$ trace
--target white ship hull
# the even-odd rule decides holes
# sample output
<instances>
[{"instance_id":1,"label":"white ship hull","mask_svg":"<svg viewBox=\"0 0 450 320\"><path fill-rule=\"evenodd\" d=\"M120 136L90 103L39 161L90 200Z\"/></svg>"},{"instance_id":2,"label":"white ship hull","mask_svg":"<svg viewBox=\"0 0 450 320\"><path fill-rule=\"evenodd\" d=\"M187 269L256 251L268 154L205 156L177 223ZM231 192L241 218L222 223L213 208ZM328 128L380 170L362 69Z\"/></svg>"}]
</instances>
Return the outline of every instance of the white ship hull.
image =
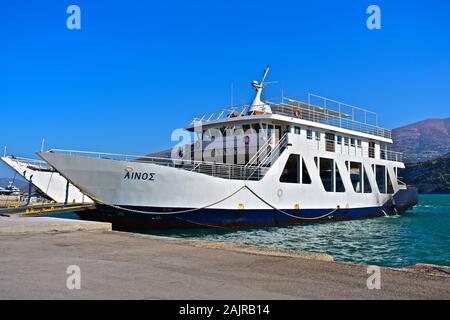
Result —
<instances>
[{"instance_id":1,"label":"white ship hull","mask_svg":"<svg viewBox=\"0 0 450 320\"><path fill-rule=\"evenodd\" d=\"M42 193L52 200L58 203L64 203L66 199L67 180L57 172L48 168L47 164L41 161L36 160L8 157L2 157L1 160L27 181L32 180L32 184ZM92 203L92 200L81 192L78 188L71 184L69 184L67 199L67 203Z\"/></svg>"},{"instance_id":2,"label":"white ship hull","mask_svg":"<svg viewBox=\"0 0 450 320\"><path fill-rule=\"evenodd\" d=\"M394 195L380 193L376 188L375 176L371 171L371 165L375 163L384 165L394 177L394 167L403 167L403 163L365 158L364 166L374 193L356 193L348 174L343 174L343 183L347 192L326 192L314 162L314 157L335 157L335 162L341 173L347 172L345 161L361 161L357 155L343 154L338 157L319 148L313 147L305 141L305 137L288 134L291 143L271 167L260 181L227 179L171 166L138 161L123 161L103 158L53 153L40 153L39 155L65 176L70 182L79 187L96 201L101 209L111 213L110 219L125 217L127 222L135 220L137 226L159 227L172 226L245 226L355 219L381 216L393 212L392 202ZM289 154L301 154L311 174L311 183L307 185L282 183L279 178L289 156ZM400 191L400 186L393 180L394 194Z\"/></svg>"},{"instance_id":3,"label":"white ship hull","mask_svg":"<svg viewBox=\"0 0 450 320\"><path fill-rule=\"evenodd\" d=\"M285 152L271 168L261 181L246 181L225 179L199 173L156 164L141 162L131 162L80 156L72 156L53 153L40 153L39 155L65 176L71 183L82 188L86 193L102 203L123 206L173 208L202 208L218 201L232 194L242 187L247 186L257 194L275 206L282 209L294 209L296 203L302 208L308 209L345 207L356 208L382 206L393 196L376 192L366 194L353 192L337 193L328 193L324 190L316 169L311 171L312 175L312 183L308 185L292 185L279 182L279 177L290 153ZM232 197L208 208L215 209L238 209L240 204L249 209L270 209L270 207L262 202L247 189L243 189ZM153 180L148 180L125 178L127 174L127 168L132 168L134 173L153 173ZM314 168L313 156L308 149L301 148L298 152L303 154L307 166ZM345 170L344 161L357 159L351 156L344 156L336 161L341 171ZM343 179L347 190L353 189L350 179ZM371 175L372 184L376 185L375 178ZM398 184L393 187L398 191ZM369 161L366 165L371 166Z\"/></svg>"}]
</instances>

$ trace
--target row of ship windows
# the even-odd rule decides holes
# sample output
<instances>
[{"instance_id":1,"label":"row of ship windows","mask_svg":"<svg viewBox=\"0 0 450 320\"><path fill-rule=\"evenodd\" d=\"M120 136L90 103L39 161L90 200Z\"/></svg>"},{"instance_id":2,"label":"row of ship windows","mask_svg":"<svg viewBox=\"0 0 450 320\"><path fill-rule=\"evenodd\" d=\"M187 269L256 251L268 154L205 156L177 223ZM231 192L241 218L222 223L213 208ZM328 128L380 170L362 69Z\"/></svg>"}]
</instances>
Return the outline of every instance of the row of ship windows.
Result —
<instances>
[{"instance_id":1,"label":"row of ship windows","mask_svg":"<svg viewBox=\"0 0 450 320\"><path fill-rule=\"evenodd\" d=\"M337 135L336 137L336 141L338 145L340 145L344 144L346 146L358 147L362 147L362 140L360 139L351 138L344 136ZM321 133L318 131L314 131L311 129L306 129L306 135L307 139L311 140L315 139L316 141L320 141L321 139ZM294 129L294 133L300 135L301 135L301 128L295 125ZM326 137L327 142L328 141L334 141L334 135L330 136L332 137Z\"/></svg>"},{"instance_id":2,"label":"row of ship windows","mask_svg":"<svg viewBox=\"0 0 450 320\"><path fill-rule=\"evenodd\" d=\"M345 174L349 175L353 188L356 193L372 193L373 189L365 169L361 162L346 161L345 163L347 172L341 173L334 159L314 157L314 161L325 190L328 192L347 192L343 182L341 174ZM291 154L288 159L284 169L280 178L280 182L284 183L311 184L312 182L311 177L305 162L304 158L297 154ZM394 189L391 177L386 167L382 165L372 165L371 168L375 178L377 187L380 193L389 194L394 194Z\"/></svg>"}]
</instances>

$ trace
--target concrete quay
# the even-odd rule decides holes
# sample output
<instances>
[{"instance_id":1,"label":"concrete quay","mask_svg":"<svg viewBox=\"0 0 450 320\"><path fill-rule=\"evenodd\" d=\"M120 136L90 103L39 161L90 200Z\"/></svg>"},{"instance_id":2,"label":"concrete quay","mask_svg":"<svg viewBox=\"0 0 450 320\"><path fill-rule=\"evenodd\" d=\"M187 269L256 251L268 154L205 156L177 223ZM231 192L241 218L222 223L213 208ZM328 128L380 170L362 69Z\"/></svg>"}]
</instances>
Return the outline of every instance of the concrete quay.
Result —
<instances>
[{"instance_id":1,"label":"concrete quay","mask_svg":"<svg viewBox=\"0 0 450 320\"><path fill-rule=\"evenodd\" d=\"M331 257L320 254L296 253L236 245L166 238L111 231L111 224L50 218L0 218L0 299L179 299L186 300L211 299L215 300L234 299L437 299L450 299L450 268L422 265L406 269L381 268L381 290L371 290L367 289L367 266L333 262ZM67 281L70 276L67 272L70 266L77 266L80 270L80 290L68 290Z\"/></svg>"},{"instance_id":2,"label":"concrete quay","mask_svg":"<svg viewBox=\"0 0 450 320\"><path fill-rule=\"evenodd\" d=\"M90 221L74 220L45 217L0 217L0 236L11 234L38 234L52 232L62 232L85 231L112 231L112 225L108 223L103 223Z\"/></svg>"}]
</instances>

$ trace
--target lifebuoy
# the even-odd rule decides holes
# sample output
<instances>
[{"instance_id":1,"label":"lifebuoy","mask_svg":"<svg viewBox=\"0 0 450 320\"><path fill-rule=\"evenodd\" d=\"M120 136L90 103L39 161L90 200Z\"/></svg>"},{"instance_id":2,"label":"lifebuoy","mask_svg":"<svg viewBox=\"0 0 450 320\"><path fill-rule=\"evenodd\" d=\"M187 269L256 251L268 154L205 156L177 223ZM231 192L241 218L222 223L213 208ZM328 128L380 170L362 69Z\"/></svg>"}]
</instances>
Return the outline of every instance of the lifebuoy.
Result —
<instances>
[{"instance_id":1,"label":"lifebuoy","mask_svg":"<svg viewBox=\"0 0 450 320\"><path fill-rule=\"evenodd\" d=\"M301 111L299 109L296 109L295 111L294 109L294 113L295 117L300 118L301 114Z\"/></svg>"},{"instance_id":2,"label":"lifebuoy","mask_svg":"<svg viewBox=\"0 0 450 320\"><path fill-rule=\"evenodd\" d=\"M198 149L200 149L201 145L200 141L197 141L195 144L195 148Z\"/></svg>"}]
</instances>

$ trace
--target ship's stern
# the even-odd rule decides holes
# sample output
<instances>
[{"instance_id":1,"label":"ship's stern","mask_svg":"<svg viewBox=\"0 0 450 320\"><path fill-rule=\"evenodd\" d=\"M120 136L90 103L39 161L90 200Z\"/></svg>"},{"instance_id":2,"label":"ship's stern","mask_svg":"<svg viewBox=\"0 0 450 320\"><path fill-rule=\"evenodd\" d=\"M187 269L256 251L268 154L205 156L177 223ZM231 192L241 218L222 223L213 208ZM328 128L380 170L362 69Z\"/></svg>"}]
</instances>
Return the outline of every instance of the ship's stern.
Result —
<instances>
[{"instance_id":1,"label":"ship's stern","mask_svg":"<svg viewBox=\"0 0 450 320\"><path fill-rule=\"evenodd\" d=\"M394 195L393 199L393 203L395 207L395 209L399 212L405 212L412 209L415 206L419 203L418 191L417 188L408 186L406 189L402 189L400 190Z\"/></svg>"}]
</instances>

